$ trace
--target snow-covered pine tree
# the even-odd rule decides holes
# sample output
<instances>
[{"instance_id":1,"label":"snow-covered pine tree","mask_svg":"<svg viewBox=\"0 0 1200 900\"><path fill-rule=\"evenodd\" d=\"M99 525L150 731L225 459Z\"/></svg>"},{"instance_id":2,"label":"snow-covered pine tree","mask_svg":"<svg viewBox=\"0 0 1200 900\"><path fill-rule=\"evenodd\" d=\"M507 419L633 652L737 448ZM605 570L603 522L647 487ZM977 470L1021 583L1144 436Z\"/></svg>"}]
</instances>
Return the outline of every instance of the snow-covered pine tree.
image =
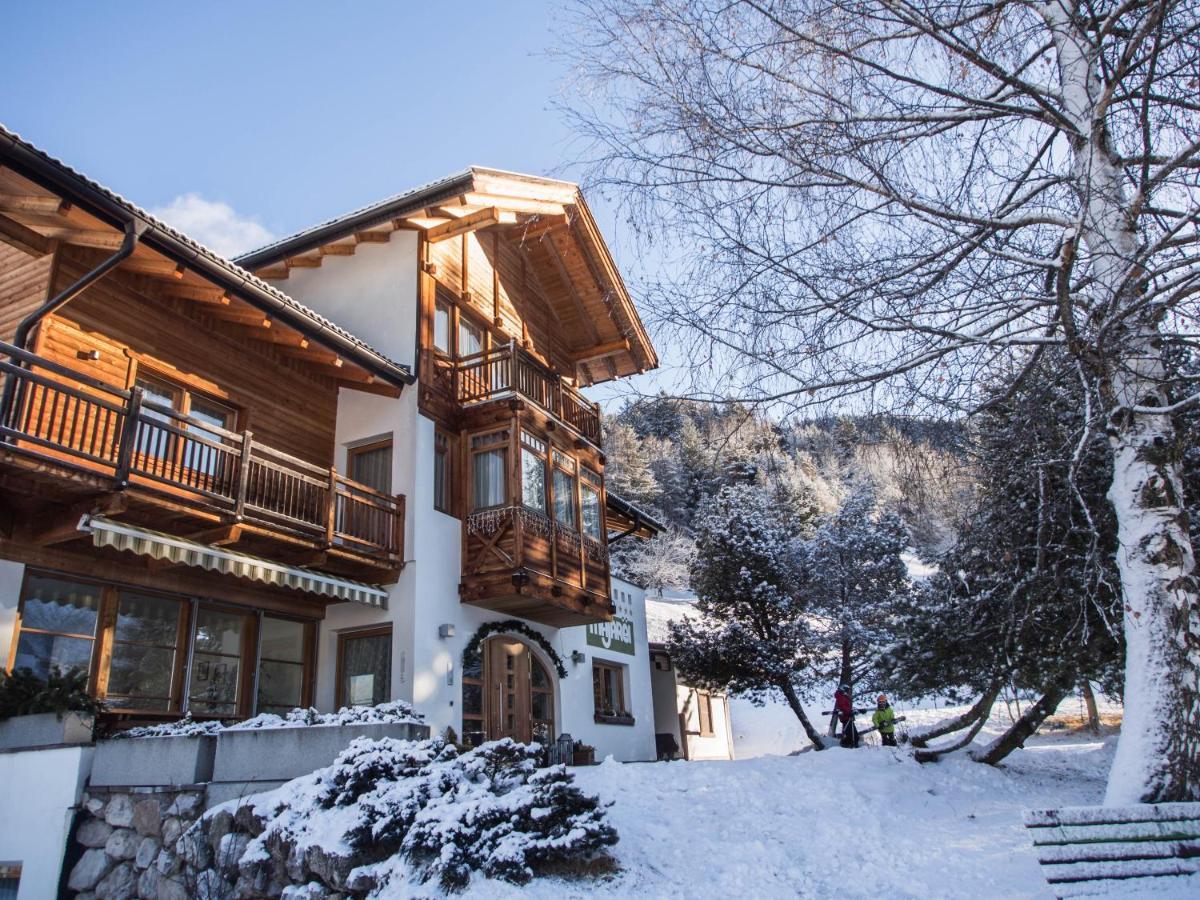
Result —
<instances>
[{"instance_id":1,"label":"snow-covered pine tree","mask_svg":"<svg viewBox=\"0 0 1200 900\"><path fill-rule=\"evenodd\" d=\"M966 738L939 749L943 752L969 742L987 716L1002 685L1037 691L1041 700L977 758L994 764L1020 745L1083 678L1097 681L1113 692L1119 684L1121 668L1119 578L1113 559L1117 527L1105 495L1112 470L1104 435L1086 415L1091 406L1069 361L1053 351L1034 361L1023 377L1013 372L995 384L993 402L977 421L973 443L980 484L977 499L961 524L958 542L940 561L938 570L896 620L900 639L883 660L883 675L901 696L945 693L980 697L970 713L917 739L924 744L932 737L970 728Z\"/></svg>"},{"instance_id":2,"label":"snow-covered pine tree","mask_svg":"<svg viewBox=\"0 0 1200 900\"><path fill-rule=\"evenodd\" d=\"M726 485L703 505L696 525L697 555L691 571L691 584L702 619L672 623L668 647L678 671L688 683L747 696L760 703L770 696L781 694L818 750L824 745L801 705L797 685L808 677L814 661L827 648L827 639L813 631L809 622L808 590L812 574L805 559L803 544L794 530L790 516L775 507L769 494L753 484Z\"/></svg>"},{"instance_id":3,"label":"snow-covered pine tree","mask_svg":"<svg viewBox=\"0 0 1200 900\"><path fill-rule=\"evenodd\" d=\"M837 648L836 671L824 673L826 678L837 678L838 683L854 684L858 677L874 665L876 655L891 641L892 616L909 589L908 571L901 555L909 544L906 529L897 515L878 513L874 492L867 486L857 486L843 500L838 510L821 520L812 538L807 543L807 560L812 572L811 594L813 610L827 623L830 645Z\"/></svg>"}]
</instances>

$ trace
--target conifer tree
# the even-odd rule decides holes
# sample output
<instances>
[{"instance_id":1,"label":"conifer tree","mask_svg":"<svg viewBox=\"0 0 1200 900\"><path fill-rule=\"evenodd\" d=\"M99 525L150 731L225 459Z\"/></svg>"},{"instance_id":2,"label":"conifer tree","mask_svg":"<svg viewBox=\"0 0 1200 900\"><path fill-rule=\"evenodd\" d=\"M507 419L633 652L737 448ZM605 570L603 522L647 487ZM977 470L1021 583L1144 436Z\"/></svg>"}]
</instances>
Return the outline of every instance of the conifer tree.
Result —
<instances>
[{"instance_id":1,"label":"conifer tree","mask_svg":"<svg viewBox=\"0 0 1200 900\"><path fill-rule=\"evenodd\" d=\"M808 678L814 661L825 647L825 638L812 629L808 613L812 572L806 561L803 544L792 529L789 516L783 513L760 487L742 484L723 487L703 506L697 522L697 556L690 572L701 620L673 622L668 647L679 673L690 684L743 695L760 704L769 696L782 696L818 750L824 745L800 704L799 685Z\"/></svg>"}]
</instances>

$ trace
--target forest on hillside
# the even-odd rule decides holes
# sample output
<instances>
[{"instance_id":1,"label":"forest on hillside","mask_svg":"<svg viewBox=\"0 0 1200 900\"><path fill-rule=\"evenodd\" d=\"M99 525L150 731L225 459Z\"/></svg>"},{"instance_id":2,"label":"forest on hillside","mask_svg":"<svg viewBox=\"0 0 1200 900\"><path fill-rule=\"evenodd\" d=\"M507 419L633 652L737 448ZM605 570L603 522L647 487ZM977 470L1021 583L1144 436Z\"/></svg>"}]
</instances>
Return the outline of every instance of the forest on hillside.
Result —
<instances>
[{"instance_id":1,"label":"forest on hillside","mask_svg":"<svg viewBox=\"0 0 1200 900\"><path fill-rule=\"evenodd\" d=\"M960 423L884 416L846 416L815 418L790 424L775 422L765 412L734 404L714 404L659 396L627 401L621 410L605 419L606 478L608 489L659 518L669 531L652 542L621 541L613 547L613 571L651 589L686 587L695 519L704 501L728 485L754 483L804 519L835 512L843 499L858 488L870 489L881 512L897 514L906 527L913 552L926 559L938 556L954 543L957 518L974 493L974 476L967 429Z\"/></svg>"}]
</instances>

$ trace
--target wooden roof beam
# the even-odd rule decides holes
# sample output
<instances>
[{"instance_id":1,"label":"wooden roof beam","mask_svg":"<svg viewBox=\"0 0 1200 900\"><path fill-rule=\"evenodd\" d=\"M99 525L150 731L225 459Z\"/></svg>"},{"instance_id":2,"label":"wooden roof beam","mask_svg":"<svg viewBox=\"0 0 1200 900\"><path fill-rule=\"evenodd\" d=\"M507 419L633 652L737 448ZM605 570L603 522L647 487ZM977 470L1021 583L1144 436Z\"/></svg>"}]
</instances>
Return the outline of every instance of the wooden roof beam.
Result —
<instances>
[{"instance_id":1,"label":"wooden roof beam","mask_svg":"<svg viewBox=\"0 0 1200 900\"><path fill-rule=\"evenodd\" d=\"M501 210L495 207L489 207L451 221L432 227L427 231L426 238L429 243L435 243L462 235L481 228L504 224L515 224L517 220L516 213Z\"/></svg>"},{"instance_id":2,"label":"wooden roof beam","mask_svg":"<svg viewBox=\"0 0 1200 900\"><path fill-rule=\"evenodd\" d=\"M309 344L304 347L284 345L279 345L280 351L286 355L317 365L340 369L344 366L344 361L334 353L320 346Z\"/></svg>"},{"instance_id":3,"label":"wooden roof beam","mask_svg":"<svg viewBox=\"0 0 1200 900\"><path fill-rule=\"evenodd\" d=\"M213 286L182 282L164 284L164 289L171 296L183 300L200 302L229 307L231 300L229 293Z\"/></svg>"},{"instance_id":4,"label":"wooden roof beam","mask_svg":"<svg viewBox=\"0 0 1200 900\"><path fill-rule=\"evenodd\" d=\"M587 331L590 346L595 346L600 343L599 334L591 317L588 313L575 285L568 272L557 246L551 240L545 242L544 246L556 273L563 284L577 312Z\"/></svg>"},{"instance_id":5,"label":"wooden roof beam","mask_svg":"<svg viewBox=\"0 0 1200 900\"><path fill-rule=\"evenodd\" d=\"M310 345L308 338L295 330L285 327L278 328L260 329L250 336L255 340L262 341L267 343L299 349L307 349Z\"/></svg>"},{"instance_id":6,"label":"wooden roof beam","mask_svg":"<svg viewBox=\"0 0 1200 900\"><path fill-rule=\"evenodd\" d=\"M519 233L522 240L536 239L556 228L570 225L570 219L565 213L560 215L540 215L528 223Z\"/></svg>"},{"instance_id":7,"label":"wooden roof beam","mask_svg":"<svg viewBox=\"0 0 1200 900\"><path fill-rule=\"evenodd\" d=\"M52 244L50 239L14 220L0 215L0 240L25 252L35 256L43 256L50 252Z\"/></svg>"},{"instance_id":8,"label":"wooden roof beam","mask_svg":"<svg viewBox=\"0 0 1200 900\"><path fill-rule=\"evenodd\" d=\"M589 348L575 355L574 359L577 364L584 364L608 358L630 350L630 344L627 338L622 339Z\"/></svg>"},{"instance_id":9,"label":"wooden roof beam","mask_svg":"<svg viewBox=\"0 0 1200 900\"><path fill-rule=\"evenodd\" d=\"M122 267L134 272L159 277L171 278L181 280L184 273L184 267L169 260L147 256L140 256L135 254L120 264Z\"/></svg>"},{"instance_id":10,"label":"wooden roof beam","mask_svg":"<svg viewBox=\"0 0 1200 900\"><path fill-rule=\"evenodd\" d=\"M285 265L289 268L316 268L321 266L323 258L322 253L318 252L314 254L308 254L296 256L285 260Z\"/></svg>"},{"instance_id":11,"label":"wooden roof beam","mask_svg":"<svg viewBox=\"0 0 1200 900\"><path fill-rule=\"evenodd\" d=\"M61 226L46 226L42 225L35 229L48 238L79 246L98 249L113 250L118 249L122 246L124 239L123 233L114 231L87 230Z\"/></svg>"},{"instance_id":12,"label":"wooden roof beam","mask_svg":"<svg viewBox=\"0 0 1200 900\"><path fill-rule=\"evenodd\" d=\"M322 256L352 256L356 252L357 242L340 242L325 245L319 248L319 251Z\"/></svg>"},{"instance_id":13,"label":"wooden roof beam","mask_svg":"<svg viewBox=\"0 0 1200 900\"><path fill-rule=\"evenodd\" d=\"M56 196L0 194L0 212L11 213L32 213L59 216L63 216L72 208L70 203Z\"/></svg>"},{"instance_id":14,"label":"wooden roof beam","mask_svg":"<svg viewBox=\"0 0 1200 900\"><path fill-rule=\"evenodd\" d=\"M563 215L567 213L567 207L562 203L539 200L522 197L505 196L497 194L487 194L479 192L470 192L459 196L458 200L461 205L475 207L494 207L520 213L543 215Z\"/></svg>"},{"instance_id":15,"label":"wooden roof beam","mask_svg":"<svg viewBox=\"0 0 1200 900\"><path fill-rule=\"evenodd\" d=\"M221 308L213 310L213 315L222 321L249 326L259 329L270 329L273 323L265 314L252 308L245 308L240 306L236 308Z\"/></svg>"},{"instance_id":16,"label":"wooden roof beam","mask_svg":"<svg viewBox=\"0 0 1200 900\"><path fill-rule=\"evenodd\" d=\"M363 243L386 243L390 241L391 231L369 230L355 233L354 238L356 244Z\"/></svg>"},{"instance_id":17,"label":"wooden roof beam","mask_svg":"<svg viewBox=\"0 0 1200 900\"><path fill-rule=\"evenodd\" d=\"M279 264L257 270L253 273L259 278L265 280L284 280L288 278L289 274L289 267L283 264Z\"/></svg>"}]
</instances>

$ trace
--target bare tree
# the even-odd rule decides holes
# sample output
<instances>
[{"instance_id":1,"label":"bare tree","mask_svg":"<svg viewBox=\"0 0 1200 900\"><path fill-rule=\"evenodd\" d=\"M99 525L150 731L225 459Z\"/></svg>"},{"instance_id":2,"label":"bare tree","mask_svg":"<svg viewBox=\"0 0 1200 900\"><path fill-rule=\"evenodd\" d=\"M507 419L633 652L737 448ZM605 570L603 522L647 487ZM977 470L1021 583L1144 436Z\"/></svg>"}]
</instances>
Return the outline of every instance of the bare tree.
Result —
<instances>
[{"instance_id":1,"label":"bare tree","mask_svg":"<svg viewBox=\"0 0 1200 900\"><path fill-rule=\"evenodd\" d=\"M1179 449L1172 414L1199 394L1170 403L1161 353L1196 338L1200 201L1200 8L1193 0L599 0L580 1L566 38L580 75L570 104L577 123L595 142L596 175L625 198L630 220L680 275L648 292L659 333L678 338L698 377L690 394L768 404L787 411L822 401L971 410L979 375L1000 361L1031 366L1048 347L1066 348L1090 397L1101 398L1089 419L1107 431L1115 464L1109 497L1118 517L1127 650L1125 723L1109 784L1108 802L1200 799L1200 598L1180 488Z\"/></svg>"}]
</instances>

